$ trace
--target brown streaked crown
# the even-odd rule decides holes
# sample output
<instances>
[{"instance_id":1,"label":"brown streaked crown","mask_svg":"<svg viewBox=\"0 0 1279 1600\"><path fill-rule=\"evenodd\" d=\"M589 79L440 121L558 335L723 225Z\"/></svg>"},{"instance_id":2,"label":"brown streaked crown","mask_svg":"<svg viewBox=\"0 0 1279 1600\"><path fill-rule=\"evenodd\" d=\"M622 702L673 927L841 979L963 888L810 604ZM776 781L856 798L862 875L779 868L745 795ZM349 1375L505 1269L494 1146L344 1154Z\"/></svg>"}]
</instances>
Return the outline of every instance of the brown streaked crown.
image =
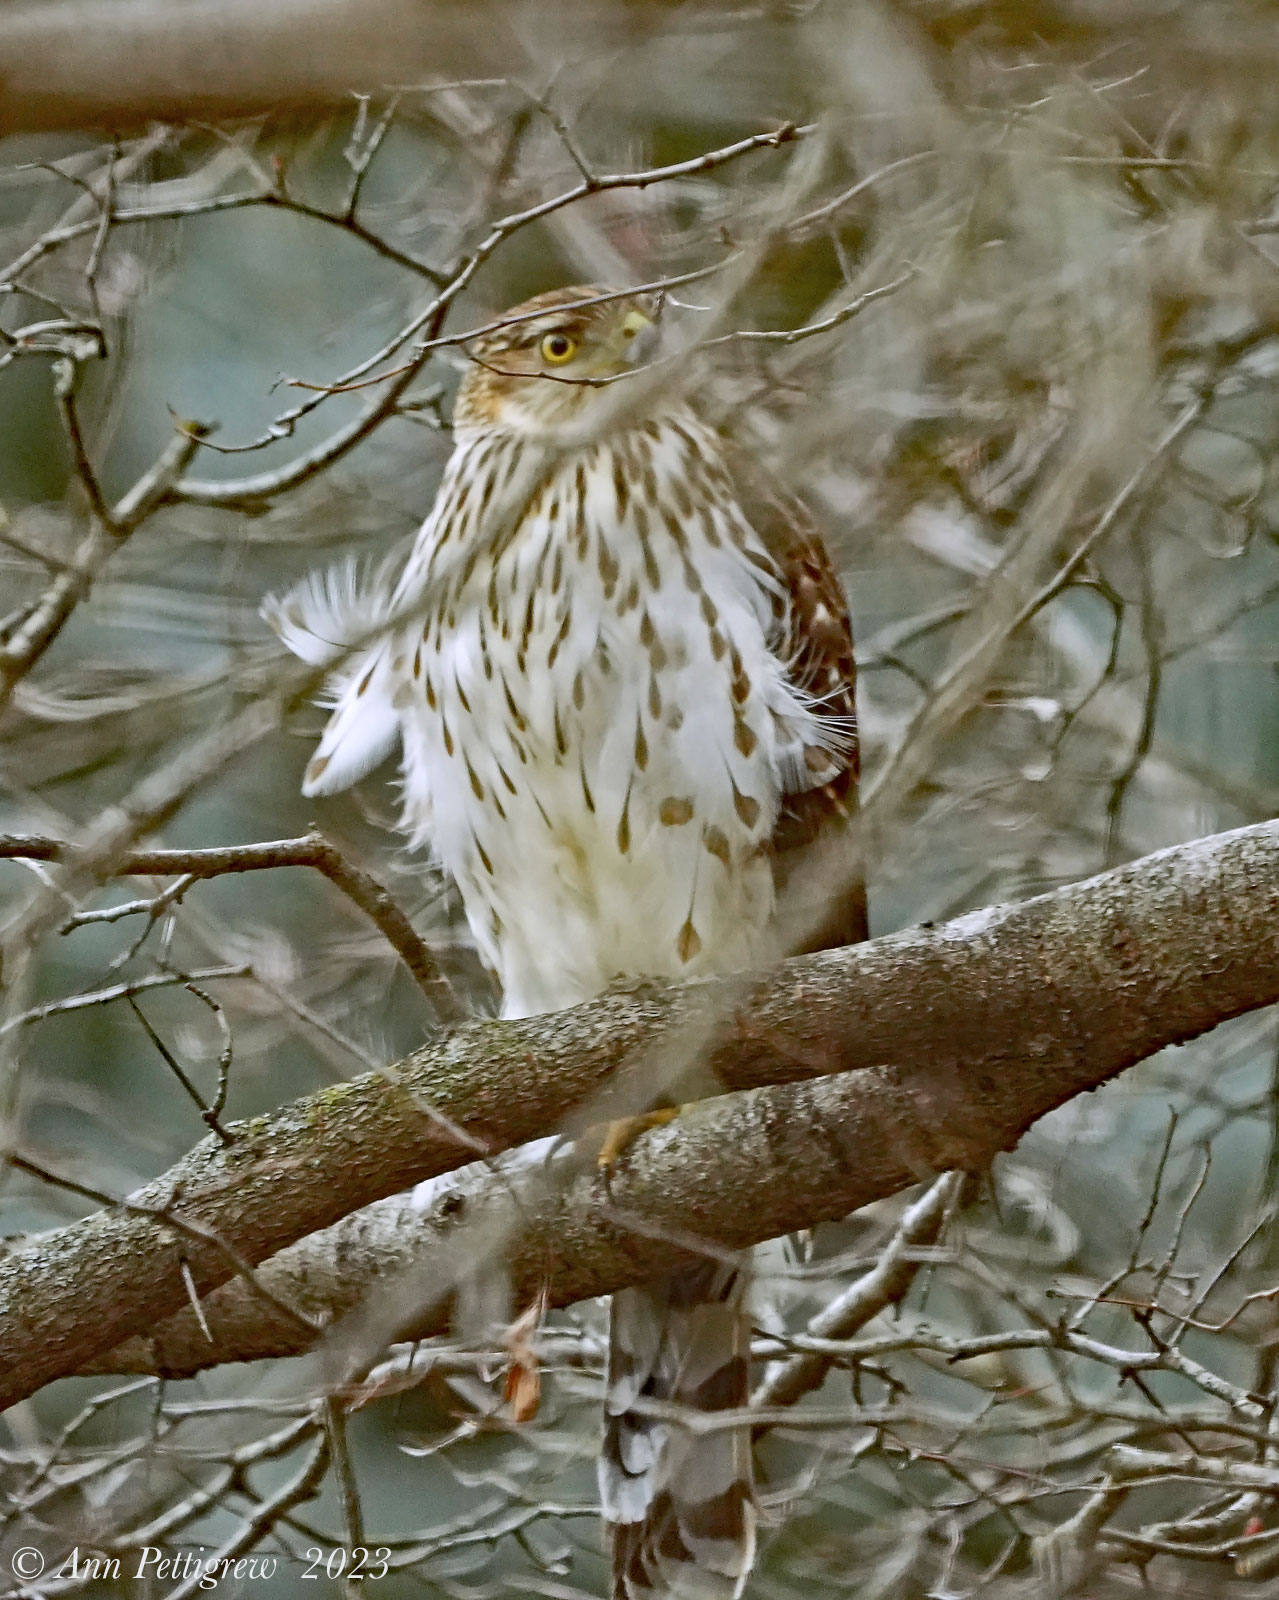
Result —
<instances>
[{"instance_id":1,"label":"brown streaked crown","mask_svg":"<svg viewBox=\"0 0 1279 1600\"><path fill-rule=\"evenodd\" d=\"M512 308L504 316L503 325L469 343L465 348L472 362L457 396L454 425L464 428L508 428L532 431L577 417L599 388L600 380L614 377L631 366L630 351L634 335L658 314L651 296L627 294L602 285L575 285L548 291Z\"/></svg>"}]
</instances>

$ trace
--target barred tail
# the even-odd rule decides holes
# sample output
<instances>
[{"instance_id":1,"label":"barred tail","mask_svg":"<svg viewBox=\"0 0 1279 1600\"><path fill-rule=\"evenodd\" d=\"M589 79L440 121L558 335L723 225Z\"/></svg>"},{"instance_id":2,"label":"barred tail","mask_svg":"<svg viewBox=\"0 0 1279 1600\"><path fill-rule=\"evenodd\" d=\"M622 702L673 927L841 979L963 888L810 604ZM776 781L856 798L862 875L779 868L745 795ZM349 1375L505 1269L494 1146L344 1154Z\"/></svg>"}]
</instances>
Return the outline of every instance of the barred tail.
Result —
<instances>
[{"instance_id":1,"label":"barred tail","mask_svg":"<svg viewBox=\"0 0 1279 1600\"><path fill-rule=\"evenodd\" d=\"M679 1405L696 1414L744 1408L748 1400L750 1319L746 1307L746 1272L710 1262L702 1266L615 1294L612 1300L604 1443L599 1466L601 1496L612 1544L613 1600L734 1600L743 1590L754 1554L755 1513L749 1425L702 1433L634 1409L639 1400Z\"/></svg>"}]
</instances>

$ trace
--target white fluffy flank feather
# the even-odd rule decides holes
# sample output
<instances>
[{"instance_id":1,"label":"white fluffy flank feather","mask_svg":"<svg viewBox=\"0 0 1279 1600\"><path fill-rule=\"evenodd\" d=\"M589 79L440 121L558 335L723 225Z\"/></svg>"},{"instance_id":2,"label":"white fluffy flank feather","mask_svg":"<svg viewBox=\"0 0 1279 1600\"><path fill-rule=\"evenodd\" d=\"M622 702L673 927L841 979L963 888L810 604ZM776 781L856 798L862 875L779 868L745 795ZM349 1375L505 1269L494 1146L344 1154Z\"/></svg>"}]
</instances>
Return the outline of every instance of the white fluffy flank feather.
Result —
<instances>
[{"instance_id":1,"label":"white fluffy flank feather","mask_svg":"<svg viewBox=\"0 0 1279 1600\"><path fill-rule=\"evenodd\" d=\"M399 731L399 717L393 706L390 668L391 642L384 629L389 617L388 586L378 583L376 572L366 582L358 564L353 559L309 576L282 597L268 597L262 604L262 615L292 652L311 665L336 667L325 688L324 699L335 708L303 783L303 794L313 796L337 792L350 786L374 768L391 750Z\"/></svg>"},{"instance_id":2,"label":"white fluffy flank feather","mask_svg":"<svg viewBox=\"0 0 1279 1600\"><path fill-rule=\"evenodd\" d=\"M284 596L268 596L262 603L261 614L291 652L313 666L333 665L358 646L369 644L388 618L387 587L378 583L376 573L370 574L353 558L309 574Z\"/></svg>"}]
</instances>

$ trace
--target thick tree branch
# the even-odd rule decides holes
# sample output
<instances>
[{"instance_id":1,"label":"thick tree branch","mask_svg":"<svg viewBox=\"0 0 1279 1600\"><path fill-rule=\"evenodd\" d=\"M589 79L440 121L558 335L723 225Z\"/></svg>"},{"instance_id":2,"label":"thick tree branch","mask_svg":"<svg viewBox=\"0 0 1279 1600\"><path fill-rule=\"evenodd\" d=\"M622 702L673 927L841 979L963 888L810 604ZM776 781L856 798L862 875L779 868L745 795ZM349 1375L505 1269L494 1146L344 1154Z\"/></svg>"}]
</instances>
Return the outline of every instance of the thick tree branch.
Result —
<instances>
[{"instance_id":1,"label":"thick tree branch","mask_svg":"<svg viewBox=\"0 0 1279 1600\"><path fill-rule=\"evenodd\" d=\"M301 1355L313 1344L296 1318L267 1295L326 1325L348 1319L327 1340L326 1367L354 1373L389 1340L425 1338L449 1330L453 1298L497 1245L515 1310L543 1295L555 1307L611 1291L669 1269L682 1241L701 1235L721 1249L743 1248L793 1228L838 1218L880 1194L867 1193L859 1151L866 1132L864 1086L857 1075L840 1075L805 1085L770 1088L720 1099L642 1143L605 1184L566 1152L549 1164L539 1151L498 1171L474 1167L432 1183L426 1203L406 1194L380 1201L284 1251L260 1268L258 1292L238 1278L205 1299L198 1317L189 1306L147 1334L126 1341L82 1369L95 1374L152 1373L182 1378L226 1362ZM939 1179L907 1213L882 1262L862 1277L808 1331L824 1338L848 1337L906 1290L918 1266L902 1252L935 1238L959 1177ZM788 1406L820 1384L833 1361L829 1354L807 1353L790 1358L754 1397L760 1407Z\"/></svg>"},{"instance_id":2,"label":"thick tree branch","mask_svg":"<svg viewBox=\"0 0 1279 1600\"><path fill-rule=\"evenodd\" d=\"M122 1207L56 1232L0 1264L0 1404L9 1404L174 1314L187 1300L180 1260L203 1295L231 1277L227 1251L254 1265L357 1208L474 1159L475 1143L499 1151L559 1128L616 1077L657 1071L665 1054L694 1042L725 1089L793 1084L706 1111L636 1147L607 1196L592 1173L555 1192L551 1231L520 1253L552 1278L553 1298L575 1299L647 1277L675 1260L690 1227L732 1249L891 1194L930 1170L980 1167L1047 1111L1167 1045L1188 1040L1232 1016L1279 1000L1279 822L1188 843L1043 897L785 964L766 979L643 988L542 1018L471 1024L400 1063L392 1081L373 1075L331 1088L238 1128L234 1146L207 1141ZM804 1080L853 1073L822 1085Z\"/></svg>"}]
</instances>

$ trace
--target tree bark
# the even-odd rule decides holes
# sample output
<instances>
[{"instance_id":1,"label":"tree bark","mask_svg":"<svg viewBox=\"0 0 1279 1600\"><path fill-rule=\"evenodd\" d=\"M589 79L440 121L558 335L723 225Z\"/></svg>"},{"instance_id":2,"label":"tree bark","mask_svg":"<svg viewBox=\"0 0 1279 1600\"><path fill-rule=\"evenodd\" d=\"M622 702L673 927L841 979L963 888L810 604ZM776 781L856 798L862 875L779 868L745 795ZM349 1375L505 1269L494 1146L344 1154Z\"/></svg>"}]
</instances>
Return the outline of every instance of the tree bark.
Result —
<instances>
[{"instance_id":1,"label":"tree bark","mask_svg":"<svg viewBox=\"0 0 1279 1600\"><path fill-rule=\"evenodd\" d=\"M943 1168L979 1169L1044 1113L1170 1044L1185 1042L1228 1018L1279 1000L1279 821L1188 843L1042 897L783 964L770 975L684 986L644 985L564 1012L515 1022L476 1022L428 1045L387 1073L344 1082L233 1129L237 1142L225 1149L210 1138L123 1205L46 1236L0 1263L0 1406L81 1369L131 1337L152 1335L159 1365L174 1369L303 1347L312 1335L285 1312L286 1333L237 1314L249 1269L318 1229L328 1229L259 1276L325 1319L345 1309L396 1262L453 1233L474 1262L474 1234L457 1234L456 1221L516 1194L521 1225L500 1224L518 1297L545 1281L557 1303L602 1293L666 1270L700 1239L731 1249L840 1215ZM722 1089L761 1091L704 1108L635 1144L606 1184L590 1169L549 1185L539 1167L471 1173L409 1227L403 1200L333 1228L338 1219L427 1177L624 1108L694 1056ZM448 1288L465 1269L427 1260L429 1291L397 1289L369 1314L381 1334L443 1326ZM212 1326L228 1328L200 1361L180 1323L155 1331L187 1302L182 1263L202 1297L239 1273L236 1289L204 1302Z\"/></svg>"}]
</instances>

